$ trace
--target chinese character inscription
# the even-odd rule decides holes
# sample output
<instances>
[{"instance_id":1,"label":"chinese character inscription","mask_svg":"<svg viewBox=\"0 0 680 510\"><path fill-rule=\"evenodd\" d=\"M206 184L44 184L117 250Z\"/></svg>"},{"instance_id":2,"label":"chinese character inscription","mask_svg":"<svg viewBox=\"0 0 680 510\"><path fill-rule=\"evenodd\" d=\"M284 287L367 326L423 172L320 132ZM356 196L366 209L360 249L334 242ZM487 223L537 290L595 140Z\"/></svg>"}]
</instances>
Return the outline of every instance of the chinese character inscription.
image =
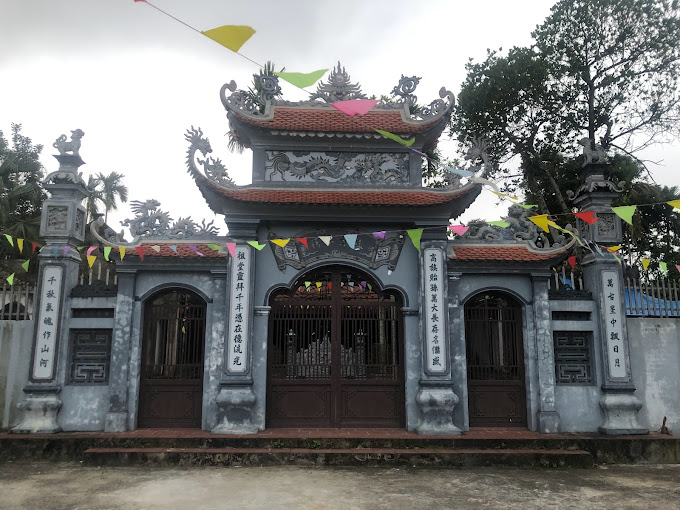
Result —
<instances>
[{"instance_id":1,"label":"chinese character inscription","mask_svg":"<svg viewBox=\"0 0 680 510\"><path fill-rule=\"evenodd\" d=\"M54 359L59 322L59 303L61 298L62 276L63 269L59 266L45 266L43 269L39 316L37 327L36 349L34 353L33 372L33 379L48 380L54 378Z\"/></svg>"},{"instance_id":2,"label":"chinese character inscription","mask_svg":"<svg viewBox=\"0 0 680 510\"><path fill-rule=\"evenodd\" d=\"M424 278L423 289L424 293L423 314L425 320L426 360L426 370L431 373L443 373L447 370L446 337L446 311L443 306L444 300L444 289L445 281L443 267L443 257L441 249L429 248L424 250L423 260L424 268Z\"/></svg>"}]
</instances>

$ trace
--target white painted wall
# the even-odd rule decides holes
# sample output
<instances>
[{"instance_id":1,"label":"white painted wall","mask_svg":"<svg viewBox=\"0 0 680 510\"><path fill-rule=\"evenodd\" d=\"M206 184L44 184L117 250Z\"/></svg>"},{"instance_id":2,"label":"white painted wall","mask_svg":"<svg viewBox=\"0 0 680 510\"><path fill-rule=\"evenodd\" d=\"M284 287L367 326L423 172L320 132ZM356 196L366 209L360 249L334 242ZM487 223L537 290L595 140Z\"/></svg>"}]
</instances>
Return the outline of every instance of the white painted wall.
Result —
<instances>
[{"instance_id":1,"label":"white painted wall","mask_svg":"<svg viewBox=\"0 0 680 510\"><path fill-rule=\"evenodd\" d=\"M34 324L33 320L18 321L0 320L0 429L9 429L19 421L19 411L16 406L23 398L23 389L27 383L28 379Z\"/></svg>"}]
</instances>

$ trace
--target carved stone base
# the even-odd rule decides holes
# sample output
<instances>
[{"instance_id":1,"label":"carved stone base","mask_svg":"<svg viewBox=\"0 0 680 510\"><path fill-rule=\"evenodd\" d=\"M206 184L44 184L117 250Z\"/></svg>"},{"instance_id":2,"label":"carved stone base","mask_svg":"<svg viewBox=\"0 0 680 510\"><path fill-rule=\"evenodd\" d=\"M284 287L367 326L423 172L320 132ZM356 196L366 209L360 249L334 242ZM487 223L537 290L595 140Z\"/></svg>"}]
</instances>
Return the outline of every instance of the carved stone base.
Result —
<instances>
[{"instance_id":1,"label":"carved stone base","mask_svg":"<svg viewBox=\"0 0 680 510\"><path fill-rule=\"evenodd\" d=\"M124 411L122 412L108 412L105 418L104 432L124 432L128 430L128 413Z\"/></svg>"},{"instance_id":2,"label":"carved stone base","mask_svg":"<svg viewBox=\"0 0 680 510\"><path fill-rule=\"evenodd\" d=\"M250 386L222 386L216 398L216 403L219 410L220 422L211 432L215 434L254 434L258 432L258 428L253 424L251 418L254 405L256 401L256 397Z\"/></svg>"},{"instance_id":3,"label":"carved stone base","mask_svg":"<svg viewBox=\"0 0 680 510\"><path fill-rule=\"evenodd\" d=\"M538 411L538 431L541 433L546 434L559 433L560 417L558 412L554 411Z\"/></svg>"},{"instance_id":4,"label":"carved stone base","mask_svg":"<svg viewBox=\"0 0 680 510\"><path fill-rule=\"evenodd\" d=\"M609 435L649 434L649 430L642 427L637 420L637 414L642 406L642 402L633 394L634 390L604 390L604 394L600 400L600 405L605 414L605 421L603 425L599 427L598 432Z\"/></svg>"},{"instance_id":5,"label":"carved stone base","mask_svg":"<svg viewBox=\"0 0 680 510\"><path fill-rule=\"evenodd\" d=\"M56 433L62 430L57 421L57 415L60 409L62 402L57 393L27 393L26 397L18 406L22 413L21 420L18 425L11 429L10 432L22 434L37 433Z\"/></svg>"},{"instance_id":6,"label":"carved stone base","mask_svg":"<svg viewBox=\"0 0 680 510\"><path fill-rule=\"evenodd\" d=\"M421 435L458 435L463 434L461 430L453 424L453 409L460 400L450 387L422 387L416 396L416 401L421 408L422 414L422 419L416 428L416 432Z\"/></svg>"}]
</instances>

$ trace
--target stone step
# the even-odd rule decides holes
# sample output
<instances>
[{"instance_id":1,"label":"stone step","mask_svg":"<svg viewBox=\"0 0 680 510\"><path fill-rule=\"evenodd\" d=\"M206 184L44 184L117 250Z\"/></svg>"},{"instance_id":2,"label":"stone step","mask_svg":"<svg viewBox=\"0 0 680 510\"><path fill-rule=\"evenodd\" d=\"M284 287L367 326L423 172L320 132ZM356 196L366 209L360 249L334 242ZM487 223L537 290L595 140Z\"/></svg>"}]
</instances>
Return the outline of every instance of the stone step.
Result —
<instances>
[{"instance_id":1,"label":"stone step","mask_svg":"<svg viewBox=\"0 0 680 510\"><path fill-rule=\"evenodd\" d=\"M583 450L489 449L476 449L414 448L410 449L388 448L327 448L321 449L299 448L89 448L83 452L83 461L86 465L97 466L147 465L214 466L313 465L324 466L389 466L394 465L428 467L512 466L517 467L562 467L585 468L592 467L594 463L592 454Z\"/></svg>"}]
</instances>

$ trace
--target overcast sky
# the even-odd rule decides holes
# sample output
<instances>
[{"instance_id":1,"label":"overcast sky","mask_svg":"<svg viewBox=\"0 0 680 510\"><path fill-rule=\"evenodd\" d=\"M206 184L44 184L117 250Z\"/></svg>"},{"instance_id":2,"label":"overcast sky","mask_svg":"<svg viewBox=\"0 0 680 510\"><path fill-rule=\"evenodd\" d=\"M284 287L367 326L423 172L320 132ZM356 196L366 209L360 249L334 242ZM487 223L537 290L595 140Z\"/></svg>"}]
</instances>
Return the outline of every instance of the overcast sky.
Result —
<instances>
[{"instance_id":1,"label":"overcast sky","mask_svg":"<svg viewBox=\"0 0 680 510\"><path fill-rule=\"evenodd\" d=\"M81 168L86 178L91 173L116 171L124 174L131 201L156 198L173 218L191 216L194 220L213 219L224 234L224 219L211 213L186 170L184 132L191 126L201 127L237 184L250 182L251 154L231 155L227 148L227 118L218 96L221 85L233 79L241 89L248 86L257 66L144 4L128 0L0 0L0 127L8 136L11 122L24 124L23 133L44 146L42 161L49 172L57 168L52 142L61 134L79 128L86 132L80 154L87 164ZM339 59L366 94L389 94L402 74L423 77L417 91L419 102L430 103L442 85L457 94L465 75L464 66L468 59L484 59L486 49L530 44L530 31L548 15L552 0L477 0L473 2L457 0L349 0L332 2L325 0L151 0L154 4L202 31L227 24L250 25L257 31L240 51L260 64L270 60L290 71L305 72L334 66ZM663 166L650 167L658 183L680 186L680 146L657 147L646 157L664 160ZM497 219L506 213L508 206L497 206L487 190L463 218ZM109 223L118 231L120 220L132 216L125 204L109 216ZM305 94L282 81L284 99L303 99ZM443 143L445 151L453 155L454 143Z\"/></svg>"}]
</instances>

